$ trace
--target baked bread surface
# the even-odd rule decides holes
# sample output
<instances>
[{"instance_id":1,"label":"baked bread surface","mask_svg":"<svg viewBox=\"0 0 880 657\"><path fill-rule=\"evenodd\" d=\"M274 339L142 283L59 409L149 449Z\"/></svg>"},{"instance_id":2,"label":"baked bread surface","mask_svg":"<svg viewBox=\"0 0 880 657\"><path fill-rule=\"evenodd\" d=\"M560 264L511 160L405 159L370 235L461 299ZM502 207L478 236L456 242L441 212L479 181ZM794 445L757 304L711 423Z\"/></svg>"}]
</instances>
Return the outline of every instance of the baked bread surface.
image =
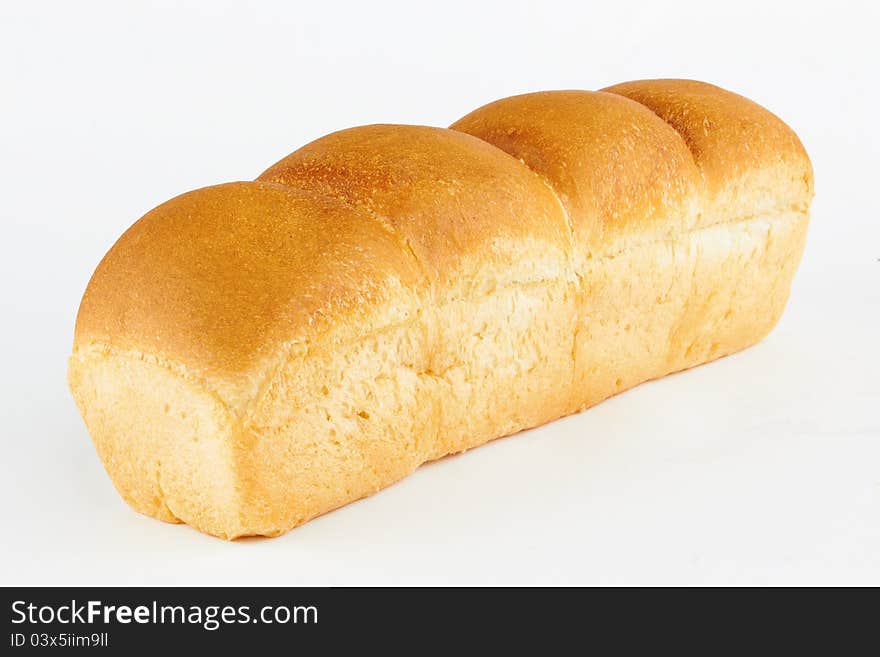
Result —
<instances>
[{"instance_id":1,"label":"baked bread surface","mask_svg":"<svg viewBox=\"0 0 880 657\"><path fill-rule=\"evenodd\" d=\"M747 99L705 83L677 80L628 82L599 92L557 91L510 97L480 108L446 129L383 124L335 132L292 153L251 182L230 183L186 193L152 210L125 233L102 260L81 301L69 371L69 383L103 463L122 496L137 510L167 521L181 521L216 536L277 535L319 514L379 490L432 460L585 408L636 384L743 349L768 334L783 310L804 242L813 189L810 162L796 135L775 116Z\"/></svg>"}]
</instances>

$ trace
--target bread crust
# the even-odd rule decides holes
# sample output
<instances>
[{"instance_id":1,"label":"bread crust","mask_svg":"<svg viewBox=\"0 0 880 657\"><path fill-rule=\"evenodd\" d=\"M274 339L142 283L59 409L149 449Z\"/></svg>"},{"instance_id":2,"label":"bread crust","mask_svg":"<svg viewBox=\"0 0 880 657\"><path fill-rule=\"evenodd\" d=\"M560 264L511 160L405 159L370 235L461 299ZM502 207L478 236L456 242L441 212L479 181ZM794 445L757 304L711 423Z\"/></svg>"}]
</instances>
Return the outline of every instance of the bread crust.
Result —
<instances>
[{"instance_id":1,"label":"bread crust","mask_svg":"<svg viewBox=\"0 0 880 657\"><path fill-rule=\"evenodd\" d=\"M747 98L704 82L678 79L628 81L602 90L624 96L648 108L677 131L691 152L703 178L706 212L746 217L785 207L806 212L814 194L814 177L811 163L805 149L794 131L775 115Z\"/></svg>"},{"instance_id":2,"label":"bread crust","mask_svg":"<svg viewBox=\"0 0 880 657\"><path fill-rule=\"evenodd\" d=\"M639 383L737 351L761 339L780 318L803 247L813 186L809 158L786 124L750 101L702 82L656 80L621 84L600 92L547 92L507 98L478 109L447 128L383 125L348 129L312 142L269 168L254 182L229 183L184 194L158 207L132 226L105 256L89 283L78 314L69 383L103 462L124 499L144 514L188 524L216 536L276 535L320 514L381 489L428 461L572 413Z\"/></svg>"}]
</instances>

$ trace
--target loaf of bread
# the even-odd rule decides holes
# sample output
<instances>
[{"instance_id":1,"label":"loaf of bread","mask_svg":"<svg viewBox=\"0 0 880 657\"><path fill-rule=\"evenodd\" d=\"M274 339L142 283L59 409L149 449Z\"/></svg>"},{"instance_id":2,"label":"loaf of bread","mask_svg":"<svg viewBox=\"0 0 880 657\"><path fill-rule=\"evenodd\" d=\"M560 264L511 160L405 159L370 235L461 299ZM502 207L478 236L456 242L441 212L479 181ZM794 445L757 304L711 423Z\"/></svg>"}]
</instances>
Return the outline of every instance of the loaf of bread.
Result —
<instances>
[{"instance_id":1,"label":"loaf of bread","mask_svg":"<svg viewBox=\"0 0 880 657\"><path fill-rule=\"evenodd\" d=\"M331 134L296 151L250 182L229 183L186 193L155 208L126 231L99 264L82 299L69 366L69 384L105 467L123 498L139 512L219 536L275 535L395 482L424 463L584 409L631 386L744 349L763 338L780 318L805 241L813 183L810 161L796 135L778 118L747 99L709 84L681 79L628 82L599 92L555 91L506 98L476 110L446 129L398 125L363 126Z\"/></svg>"}]
</instances>

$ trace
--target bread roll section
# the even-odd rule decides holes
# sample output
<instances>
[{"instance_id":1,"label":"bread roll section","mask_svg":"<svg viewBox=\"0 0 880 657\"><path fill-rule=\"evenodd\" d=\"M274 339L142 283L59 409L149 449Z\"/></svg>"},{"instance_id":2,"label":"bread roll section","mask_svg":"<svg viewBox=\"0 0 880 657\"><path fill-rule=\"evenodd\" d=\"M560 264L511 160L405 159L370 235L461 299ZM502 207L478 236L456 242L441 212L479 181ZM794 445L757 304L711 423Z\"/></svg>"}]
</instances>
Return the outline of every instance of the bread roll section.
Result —
<instances>
[{"instance_id":1,"label":"bread roll section","mask_svg":"<svg viewBox=\"0 0 880 657\"><path fill-rule=\"evenodd\" d=\"M574 239L574 261L582 292L575 350L574 407L579 410L639 383L738 351L762 339L780 318L804 246L812 188L812 169L805 151L794 133L776 117L747 99L706 83L680 80L655 80L624 83L601 92L567 91L537 93L503 99L476 110L451 126L495 145L535 170L556 192L570 217Z\"/></svg>"},{"instance_id":2,"label":"bread roll section","mask_svg":"<svg viewBox=\"0 0 880 657\"><path fill-rule=\"evenodd\" d=\"M638 383L743 349L766 335L781 314L803 245L813 184L809 161L794 133L765 109L717 87L688 81L642 81L595 92L547 92L504 99L468 114L449 129L383 125L348 129L314 141L272 166L255 181L222 185L184 194L150 212L123 235L98 267L81 302L69 372L71 389L114 485L135 509L164 520L181 521L217 536L274 535L397 481L423 463L574 412Z\"/></svg>"},{"instance_id":3,"label":"bread roll section","mask_svg":"<svg viewBox=\"0 0 880 657\"><path fill-rule=\"evenodd\" d=\"M259 179L335 199L382 222L397 237L423 277L418 287L421 304L414 324L377 335L365 335L353 348L355 361L338 361L339 352L328 352L326 363L317 366L311 357L290 365L273 380L284 392L260 402L249 430L256 438L248 470L259 473L280 469L280 476L265 479L258 498L271 500L269 523L278 524L278 513L306 515L283 517L282 524L294 524L330 505L336 506L375 491L414 470L419 464L555 418L567 411L563 394L572 377L571 342L576 306L570 256L570 236L564 214L552 191L526 166L484 142L449 130L412 126L379 125L340 131L311 143L270 168ZM321 442L336 441L344 461L330 477L302 447L305 436ZM300 485L314 483L338 496L319 504L305 504ZM289 400L300 391L329 384L327 396ZM401 357L400 344L418 343L418 357ZM310 385L294 378L302 368L315 368ZM354 468L354 477L346 490L336 484ZM303 418L318 413L316 422Z\"/></svg>"},{"instance_id":4,"label":"bread roll section","mask_svg":"<svg viewBox=\"0 0 880 657\"><path fill-rule=\"evenodd\" d=\"M376 411L377 420L386 420L384 445L393 447L394 468L405 458L410 443L423 433L413 393L389 399L389 383L369 388L374 377L394 377L395 360L418 363L426 347L419 326L421 275L399 240L382 222L331 199L266 183L248 182L213 186L180 196L156 208L127 231L107 254L89 284L77 320L75 350L69 368L70 385L103 462L120 493L135 509L165 520L182 520L204 531L226 537L274 531L266 523L268 489L308 460L308 475L284 482L298 493L300 504L329 504L379 473L378 438L358 416L371 392L379 395L393 420ZM296 449L281 445L274 452L279 460L251 467L283 423L271 410L279 404L299 409ZM345 428L328 426L339 408L349 414ZM343 431L356 435L356 446L342 445L336 434Z\"/></svg>"}]
</instances>

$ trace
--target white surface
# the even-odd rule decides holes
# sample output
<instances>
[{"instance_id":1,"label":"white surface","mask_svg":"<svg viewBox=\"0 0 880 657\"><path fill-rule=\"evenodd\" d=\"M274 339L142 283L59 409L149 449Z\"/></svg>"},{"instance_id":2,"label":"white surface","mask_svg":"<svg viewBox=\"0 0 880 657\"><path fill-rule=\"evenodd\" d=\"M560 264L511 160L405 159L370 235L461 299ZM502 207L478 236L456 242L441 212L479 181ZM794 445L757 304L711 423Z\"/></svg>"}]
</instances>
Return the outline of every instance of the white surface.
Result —
<instances>
[{"instance_id":1,"label":"white surface","mask_svg":"<svg viewBox=\"0 0 880 657\"><path fill-rule=\"evenodd\" d=\"M2 220L2 419L0 584L380 584L453 583L880 584L880 352L880 222L878 196L877 4L743 3L628 3L569 4L399 3L283 3L246 7L224 2L168 4L151 10L120 2L5 2L0 9L0 216ZM768 340L745 353L635 389L582 414L426 467L396 486L273 540L221 541L137 515L122 504L101 467L65 386L65 370L77 304L92 270L116 237L147 209L185 190L226 180L251 178L294 148L333 129L377 121L445 125L484 102L518 92L552 88L591 88L642 77L695 77L729 87L773 109L798 131L814 160L818 190L807 251L786 316Z\"/></svg>"}]
</instances>

